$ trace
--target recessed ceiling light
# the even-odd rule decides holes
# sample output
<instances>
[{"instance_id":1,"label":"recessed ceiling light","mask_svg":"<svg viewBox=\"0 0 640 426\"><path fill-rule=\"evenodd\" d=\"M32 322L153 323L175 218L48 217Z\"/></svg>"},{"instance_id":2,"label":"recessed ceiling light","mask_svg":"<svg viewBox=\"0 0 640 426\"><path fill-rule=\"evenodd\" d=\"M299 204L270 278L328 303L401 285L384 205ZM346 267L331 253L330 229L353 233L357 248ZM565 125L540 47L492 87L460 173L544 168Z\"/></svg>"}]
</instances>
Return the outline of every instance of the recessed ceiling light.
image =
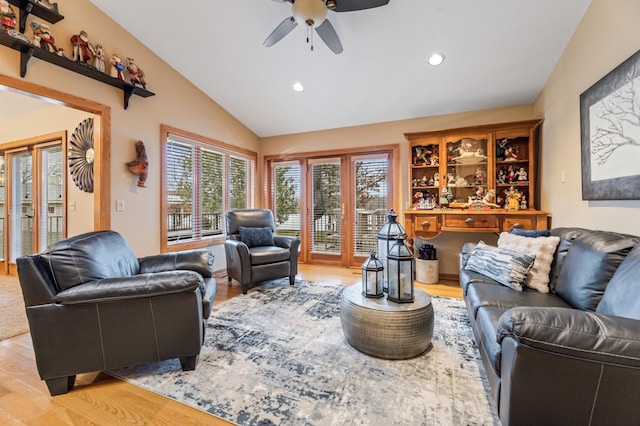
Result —
<instances>
[{"instance_id":1,"label":"recessed ceiling light","mask_svg":"<svg viewBox=\"0 0 640 426\"><path fill-rule=\"evenodd\" d=\"M293 90L297 91L298 92L302 92L304 90L304 86L299 82L295 82L293 85Z\"/></svg>"},{"instance_id":2,"label":"recessed ceiling light","mask_svg":"<svg viewBox=\"0 0 640 426\"><path fill-rule=\"evenodd\" d=\"M443 62L445 57L442 53L434 53L429 57L428 62L430 65L435 66L439 65Z\"/></svg>"}]
</instances>

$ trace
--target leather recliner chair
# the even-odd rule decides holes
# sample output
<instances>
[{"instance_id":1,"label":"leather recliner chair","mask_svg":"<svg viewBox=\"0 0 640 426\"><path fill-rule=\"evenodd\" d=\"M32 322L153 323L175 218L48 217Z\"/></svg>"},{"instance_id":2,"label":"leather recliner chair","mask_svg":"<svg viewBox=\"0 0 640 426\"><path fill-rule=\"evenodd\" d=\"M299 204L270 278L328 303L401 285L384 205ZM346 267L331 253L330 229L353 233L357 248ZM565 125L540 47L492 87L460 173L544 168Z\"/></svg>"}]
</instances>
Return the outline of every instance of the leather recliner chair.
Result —
<instances>
[{"instance_id":1,"label":"leather recliner chair","mask_svg":"<svg viewBox=\"0 0 640 426\"><path fill-rule=\"evenodd\" d=\"M297 271L298 251L300 243L299 237L280 236L274 235L275 229L275 222L272 211L268 209L238 209L229 211L225 214L227 238L225 242L225 249L228 279L231 283L233 279L241 283L243 295L247 293L249 285L273 279L289 277L290 285L294 284Z\"/></svg>"},{"instance_id":2,"label":"leather recliner chair","mask_svg":"<svg viewBox=\"0 0 640 426\"><path fill-rule=\"evenodd\" d=\"M216 282L212 277L213 253L203 249L162 254L138 259L120 234L113 231L97 231L79 235L54 243L42 253L19 257L17 264L38 370L41 378L45 381L52 396L67 393L74 385L76 374L99 371L179 357L183 371L195 369L204 337L205 322L209 315L216 291Z\"/></svg>"}]
</instances>

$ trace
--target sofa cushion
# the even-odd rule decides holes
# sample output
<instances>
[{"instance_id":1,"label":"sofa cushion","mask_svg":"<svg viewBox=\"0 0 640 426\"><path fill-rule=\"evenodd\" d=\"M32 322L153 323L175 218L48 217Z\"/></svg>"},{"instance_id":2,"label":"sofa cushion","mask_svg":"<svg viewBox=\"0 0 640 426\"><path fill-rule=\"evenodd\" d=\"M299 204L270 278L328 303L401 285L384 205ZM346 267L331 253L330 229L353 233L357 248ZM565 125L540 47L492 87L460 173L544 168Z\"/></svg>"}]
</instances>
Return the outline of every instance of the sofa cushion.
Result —
<instances>
[{"instance_id":1,"label":"sofa cushion","mask_svg":"<svg viewBox=\"0 0 640 426\"><path fill-rule=\"evenodd\" d=\"M532 288L542 293L549 293L549 279L551 267L556 249L560 240L557 236L538 237L534 238L516 235L502 231L497 243L498 247L513 250L535 256L534 262L528 273L525 284L527 287Z\"/></svg>"},{"instance_id":2,"label":"sofa cushion","mask_svg":"<svg viewBox=\"0 0 640 426\"><path fill-rule=\"evenodd\" d=\"M260 246L249 249L250 259L253 266L270 264L289 260L290 256L290 250L276 246Z\"/></svg>"},{"instance_id":3,"label":"sofa cushion","mask_svg":"<svg viewBox=\"0 0 640 426\"><path fill-rule=\"evenodd\" d=\"M618 267L635 244L633 240L617 234L601 231L594 231L580 235L574 240L566 255L555 286L555 293L561 297L573 307L577 309L595 311L602 297L606 287Z\"/></svg>"},{"instance_id":4,"label":"sofa cushion","mask_svg":"<svg viewBox=\"0 0 640 426\"><path fill-rule=\"evenodd\" d=\"M269 246L275 246L274 240L273 233L270 227L247 227L239 226L240 240L250 248L254 247Z\"/></svg>"},{"instance_id":5,"label":"sofa cushion","mask_svg":"<svg viewBox=\"0 0 640 426\"><path fill-rule=\"evenodd\" d=\"M59 292L86 282L108 278L125 277L135 275L139 272L140 268L138 260L129 245L120 234L114 231L107 230L86 233L65 239L53 244L42 253L43 260L49 264L56 287Z\"/></svg>"},{"instance_id":6,"label":"sofa cushion","mask_svg":"<svg viewBox=\"0 0 640 426\"><path fill-rule=\"evenodd\" d=\"M490 246L480 241L467 261L466 269L477 272L492 278L496 281L517 291L522 291L528 272L533 264L535 257L528 254L506 249Z\"/></svg>"},{"instance_id":7,"label":"sofa cushion","mask_svg":"<svg viewBox=\"0 0 640 426\"><path fill-rule=\"evenodd\" d=\"M556 295L550 294L543 294L533 290L528 289L521 292L514 291L504 286L494 284L477 282L469 284L467 292L466 301L470 315L475 319L478 309L482 307L494 307L508 309L521 306L542 307L570 307L566 302Z\"/></svg>"},{"instance_id":8,"label":"sofa cushion","mask_svg":"<svg viewBox=\"0 0 640 426\"><path fill-rule=\"evenodd\" d=\"M640 244L637 244L629 253L622 262L614 274L607 286L600 302L597 307L596 312L604 314L617 316L640 320Z\"/></svg>"}]
</instances>

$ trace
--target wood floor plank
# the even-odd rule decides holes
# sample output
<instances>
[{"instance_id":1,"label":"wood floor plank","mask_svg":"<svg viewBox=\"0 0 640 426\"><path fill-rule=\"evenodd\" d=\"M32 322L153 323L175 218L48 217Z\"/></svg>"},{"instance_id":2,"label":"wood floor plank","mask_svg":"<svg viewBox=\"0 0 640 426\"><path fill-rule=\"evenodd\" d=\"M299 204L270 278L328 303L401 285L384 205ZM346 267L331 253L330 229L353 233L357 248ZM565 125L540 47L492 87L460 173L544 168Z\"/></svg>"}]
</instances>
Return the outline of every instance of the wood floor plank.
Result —
<instances>
[{"instance_id":1,"label":"wood floor plank","mask_svg":"<svg viewBox=\"0 0 640 426\"><path fill-rule=\"evenodd\" d=\"M26 333L0 342L0 424L15 425L106 425L129 424L152 425L232 425L230 423L204 412L99 372L78 375L74 389L66 395L51 397L44 382L38 376L30 335ZM304 280L330 282L350 285L359 282L362 270L312 265L299 265L299 277ZM457 282L443 282L436 284L416 284L416 288L420 288L432 295L462 298L462 291ZM230 284L225 276L218 280L218 289L215 304L234 297L242 297L240 284L234 282Z\"/></svg>"}]
</instances>

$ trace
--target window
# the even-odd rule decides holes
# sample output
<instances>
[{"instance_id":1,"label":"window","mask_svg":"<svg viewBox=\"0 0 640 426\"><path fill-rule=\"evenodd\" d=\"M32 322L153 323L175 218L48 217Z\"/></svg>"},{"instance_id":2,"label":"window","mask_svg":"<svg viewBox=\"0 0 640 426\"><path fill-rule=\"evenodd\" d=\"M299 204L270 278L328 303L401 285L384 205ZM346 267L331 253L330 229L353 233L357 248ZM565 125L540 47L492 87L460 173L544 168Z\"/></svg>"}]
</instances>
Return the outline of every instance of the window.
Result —
<instances>
[{"instance_id":1,"label":"window","mask_svg":"<svg viewBox=\"0 0 640 426\"><path fill-rule=\"evenodd\" d=\"M216 239L223 240L225 234L224 213L230 209L253 207L254 203L256 153L162 125L163 145L163 183L162 218L163 252L193 247L199 247L213 244Z\"/></svg>"}]
</instances>

